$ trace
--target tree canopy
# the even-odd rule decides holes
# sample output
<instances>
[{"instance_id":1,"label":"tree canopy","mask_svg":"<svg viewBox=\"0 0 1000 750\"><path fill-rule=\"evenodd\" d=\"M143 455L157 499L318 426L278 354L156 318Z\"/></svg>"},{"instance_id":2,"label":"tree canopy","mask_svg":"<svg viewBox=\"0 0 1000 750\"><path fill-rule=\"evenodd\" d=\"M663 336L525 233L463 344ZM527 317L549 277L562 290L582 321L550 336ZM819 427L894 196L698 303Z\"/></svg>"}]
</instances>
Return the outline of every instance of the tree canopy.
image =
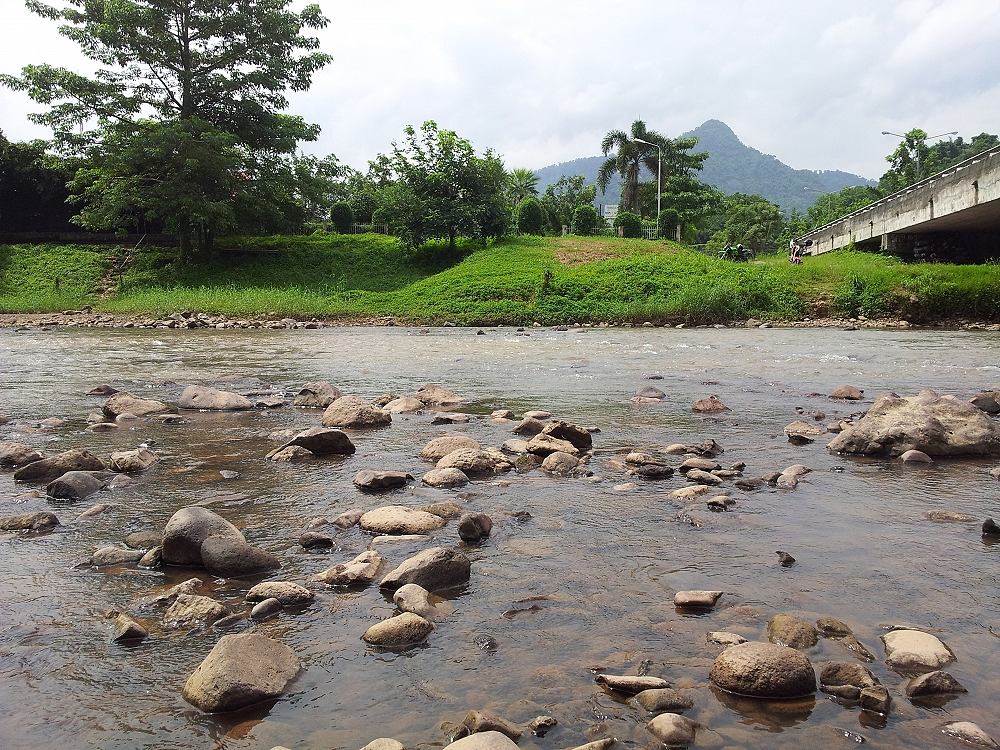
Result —
<instances>
[{"instance_id":1,"label":"tree canopy","mask_svg":"<svg viewBox=\"0 0 1000 750\"><path fill-rule=\"evenodd\" d=\"M418 130L407 126L402 144L394 143L391 154L379 156L372 164L372 171L382 184L381 203L375 215L376 220L388 222L391 231L413 248L431 239L446 238L450 248L454 248L458 235L486 239L504 235L508 229L511 212L507 199L508 176L499 157L489 150L481 157L476 154L471 143L451 130L440 130L435 122L427 121Z\"/></svg>"},{"instance_id":2,"label":"tree canopy","mask_svg":"<svg viewBox=\"0 0 1000 750\"><path fill-rule=\"evenodd\" d=\"M315 139L320 128L283 112L288 106L287 91L307 90L314 73L329 62L317 39L303 32L327 25L318 5L308 5L300 12L290 11L291 0L62 0L57 4L26 0L30 10L62 24L59 30L99 66L92 77L48 64L28 65L19 76L1 76L0 83L24 92L48 109L30 118L53 129L56 146L65 152L87 156L92 165L72 182L84 205L76 220L87 228L118 229L140 218L159 221L178 234L184 255L196 233L202 246L214 231L230 226L242 201L269 201L273 196L269 186L258 184L280 172L289 178L295 173L291 157L300 141Z\"/></svg>"}]
</instances>

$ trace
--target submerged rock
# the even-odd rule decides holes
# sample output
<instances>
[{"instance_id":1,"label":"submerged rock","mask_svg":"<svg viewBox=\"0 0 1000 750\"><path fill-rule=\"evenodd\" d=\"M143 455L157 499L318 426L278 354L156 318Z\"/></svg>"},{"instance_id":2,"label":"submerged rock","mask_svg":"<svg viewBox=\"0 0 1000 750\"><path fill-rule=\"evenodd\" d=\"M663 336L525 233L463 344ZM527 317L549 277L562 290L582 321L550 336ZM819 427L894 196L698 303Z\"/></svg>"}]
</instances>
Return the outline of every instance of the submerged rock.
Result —
<instances>
[{"instance_id":1,"label":"submerged rock","mask_svg":"<svg viewBox=\"0 0 1000 750\"><path fill-rule=\"evenodd\" d=\"M917 697L925 697L968 692L964 686L949 673L942 671L933 671L910 679L905 688L906 695L912 698Z\"/></svg>"},{"instance_id":2,"label":"submerged rock","mask_svg":"<svg viewBox=\"0 0 1000 750\"><path fill-rule=\"evenodd\" d=\"M472 735L484 732L500 732L516 742L522 736L522 730L515 724L501 717L491 713L473 710L468 712L463 721L463 725L467 728Z\"/></svg>"},{"instance_id":3,"label":"submerged rock","mask_svg":"<svg viewBox=\"0 0 1000 750\"><path fill-rule=\"evenodd\" d=\"M609 674L600 674L595 677L595 682L613 691L629 695L635 695L645 691L669 688L669 684L666 680L657 677L647 676L613 675Z\"/></svg>"},{"instance_id":4,"label":"submerged rock","mask_svg":"<svg viewBox=\"0 0 1000 750\"><path fill-rule=\"evenodd\" d=\"M168 625L179 627L189 627L202 623L210 624L230 614L228 609L220 603L209 597L200 595L179 593L164 615L164 622Z\"/></svg>"},{"instance_id":5,"label":"submerged rock","mask_svg":"<svg viewBox=\"0 0 1000 750\"><path fill-rule=\"evenodd\" d=\"M907 450L899 456L900 461L904 463L918 464L927 464L934 463L933 459L924 452L917 450Z\"/></svg>"},{"instance_id":6,"label":"submerged rock","mask_svg":"<svg viewBox=\"0 0 1000 750\"><path fill-rule=\"evenodd\" d=\"M109 466L111 470L126 473L139 473L147 469L159 459L153 451L143 447L134 450L113 452L110 457Z\"/></svg>"},{"instance_id":7,"label":"submerged rock","mask_svg":"<svg viewBox=\"0 0 1000 750\"><path fill-rule=\"evenodd\" d=\"M383 492L406 486L407 481L413 479L412 475L399 471L375 471L366 469L358 472L354 478L354 485L365 492Z\"/></svg>"},{"instance_id":8,"label":"submerged rock","mask_svg":"<svg viewBox=\"0 0 1000 750\"><path fill-rule=\"evenodd\" d=\"M995 740L976 724L972 722L962 721L946 724L942 730L945 734L975 746L987 748L996 748L1000 747Z\"/></svg>"},{"instance_id":9,"label":"submerged rock","mask_svg":"<svg viewBox=\"0 0 1000 750\"><path fill-rule=\"evenodd\" d=\"M816 687L816 677L809 659L804 654L790 647L760 642L748 642L727 648L716 658L710 673L710 680L721 689L737 694L761 698L792 698L814 694Z\"/></svg>"},{"instance_id":10,"label":"submerged rock","mask_svg":"<svg viewBox=\"0 0 1000 750\"><path fill-rule=\"evenodd\" d=\"M303 447L298 445L289 445L274 450L267 454L266 458L271 461L280 462L296 463L311 460L316 458L315 454Z\"/></svg>"},{"instance_id":11,"label":"submerged rock","mask_svg":"<svg viewBox=\"0 0 1000 750\"><path fill-rule=\"evenodd\" d=\"M730 411L730 408L719 399L715 394L706 398L700 399L694 402L692 406L692 411L699 413L705 413L712 414Z\"/></svg>"},{"instance_id":12,"label":"submerged rock","mask_svg":"<svg viewBox=\"0 0 1000 750\"><path fill-rule=\"evenodd\" d=\"M918 450L930 456L993 455L1000 453L1000 424L975 407L952 396L940 396L932 390L925 390L916 396L905 398L889 395L879 398L863 418L836 436L827 446L829 451L850 454L899 456L910 450Z\"/></svg>"},{"instance_id":13,"label":"submerged rock","mask_svg":"<svg viewBox=\"0 0 1000 750\"><path fill-rule=\"evenodd\" d=\"M119 643L137 642L145 639L149 635L147 630L138 622L124 613L118 613L113 620L112 627L113 631L112 642Z\"/></svg>"},{"instance_id":14,"label":"submerged rock","mask_svg":"<svg viewBox=\"0 0 1000 750\"><path fill-rule=\"evenodd\" d=\"M415 396L426 405L439 406L455 406L463 403L463 399L456 393L440 385L439 384L426 384L417 390Z\"/></svg>"},{"instance_id":15,"label":"submerged rock","mask_svg":"<svg viewBox=\"0 0 1000 750\"><path fill-rule=\"evenodd\" d=\"M293 650L282 643L253 632L223 636L187 680L183 690L184 699L201 710L211 713L229 711L280 697L302 667Z\"/></svg>"},{"instance_id":16,"label":"submerged rock","mask_svg":"<svg viewBox=\"0 0 1000 750\"><path fill-rule=\"evenodd\" d=\"M658 713L668 711L676 712L692 708L694 703L691 698L672 688L648 689L636 694L632 700L635 704L652 713Z\"/></svg>"},{"instance_id":17,"label":"submerged rock","mask_svg":"<svg viewBox=\"0 0 1000 750\"><path fill-rule=\"evenodd\" d=\"M235 393L202 386L191 385L186 387L182 392L178 400L178 405L180 409L231 411L249 410L253 408L253 403L242 395Z\"/></svg>"},{"instance_id":18,"label":"submerged rock","mask_svg":"<svg viewBox=\"0 0 1000 750\"><path fill-rule=\"evenodd\" d=\"M93 553L90 559L90 564L95 567L108 567L136 563L145 555L141 550L135 550L112 546L108 546L99 549Z\"/></svg>"},{"instance_id":19,"label":"submerged rock","mask_svg":"<svg viewBox=\"0 0 1000 750\"><path fill-rule=\"evenodd\" d=\"M392 413L410 413L423 410L427 405L417 398L412 396L404 396L392 400L385 404L382 408Z\"/></svg>"},{"instance_id":20,"label":"submerged rock","mask_svg":"<svg viewBox=\"0 0 1000 750\"><path fill-rule=\"evenodd\" d=\"M864 391L854 386L848 385L843 385L836 388L830 393L829 397L833 399L852 400L862 400L864 397Z\"/></svg>"}]
</instances>

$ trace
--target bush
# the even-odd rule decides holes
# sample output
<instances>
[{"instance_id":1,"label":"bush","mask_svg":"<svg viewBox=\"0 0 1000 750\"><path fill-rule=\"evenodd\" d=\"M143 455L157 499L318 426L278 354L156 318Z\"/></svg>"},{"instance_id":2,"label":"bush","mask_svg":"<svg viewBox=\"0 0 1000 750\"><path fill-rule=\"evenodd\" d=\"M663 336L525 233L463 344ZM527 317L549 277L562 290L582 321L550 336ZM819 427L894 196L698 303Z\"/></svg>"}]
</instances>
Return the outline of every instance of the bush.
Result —
<instances>
[{"instance_id":1,"label":"bush","mask_svg":"<svg viewBox=\"0 0 1000 750\"><path fill-rule=\"evenodd\" d=\"M542 234L543 214L541 205L537 199L533 198L526 198L519 203L517 211L517 223L518 231L523 234Z\"/></svg>"},{"instance_id":2,"label":"bush","mask_svg":"<svg viewBox=\"0 0 1000 750\"><path fill-rule=\"evenodd\" d=\"M629 212L619 212L616 217L613 225L616 233L620 231L622 237L629 238L638 238L642 236L642 223L641 219L637 214Z\"/></svg>"},{"instance_id":3,"label":"bush","mask_svg":"<svg viewBox=\"0 0 1000 750\"><path fill-rule=\"evenodd\" d=\"M678 213L672 209L663 209L659 214L657 220L657 232L659 237L663 238L674 239L676 236L677 227L680 222Z\"/></svg>"},{"instance_id":4,"label":"bush","mask_svg":"<svg viewBox=\"0 0 1000 750\"><path fill-rule=\"evenodd\" d=\"M330 216L331 221L336 231L341 234L350 234L355 221L354 212L350 204L344 200L336 203L331 207Z\"/></svg>"},{"instance_id":5,"label":"bush","mask_svg":"<svg viewBox=\"0 0 1000 750\"><path fill-rule=\"evenodd\" d=\"M598 218L597 212L593 205L586 204L577 207L574 212L572 222L572 230L574 234L583 235L589 235L593 233L597 226Z\"/></svg>"}]
</instances>

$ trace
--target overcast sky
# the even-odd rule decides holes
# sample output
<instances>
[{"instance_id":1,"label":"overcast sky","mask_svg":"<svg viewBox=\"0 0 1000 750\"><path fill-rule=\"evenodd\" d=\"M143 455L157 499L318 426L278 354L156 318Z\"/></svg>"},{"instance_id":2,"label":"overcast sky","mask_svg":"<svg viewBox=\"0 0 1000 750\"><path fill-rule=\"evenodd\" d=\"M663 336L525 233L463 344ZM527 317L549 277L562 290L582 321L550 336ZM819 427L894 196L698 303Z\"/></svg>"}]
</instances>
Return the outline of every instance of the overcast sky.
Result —
<instances>
[{"instance_id":1,"label":"overcast sky","mask_svg":"<svg viewBox=\"0 0 1000 750\"><path fill-rule=\"evenodd\" d=\"M293 96L293 110L322 125L322 139L305 150L334 154L357 168L399 136L403 127L430 119L504 155L507 165L536 167L598 153L601 135L638 117L667 135L676 135L714 117L728 123L744 142L797 168L842 169L877 178L896 142L879 131L921 127L933 134L956 129L966 136L1000 130L1000 0L843 0L816 2L761 0L630 0L626 2L575 0L424 0L368 0L361 2L318 0L332 24L319 35L335 61L315 77L311 91ZM0 71L16 72L23 64L45 62L73 67L83 60L73 45L58 35L54 24L28 13L21 0L0 0ZM24 96L0 88L0 127L11 140L47 135L25 119L35 106Z\"/></svg>"}]
</instances>

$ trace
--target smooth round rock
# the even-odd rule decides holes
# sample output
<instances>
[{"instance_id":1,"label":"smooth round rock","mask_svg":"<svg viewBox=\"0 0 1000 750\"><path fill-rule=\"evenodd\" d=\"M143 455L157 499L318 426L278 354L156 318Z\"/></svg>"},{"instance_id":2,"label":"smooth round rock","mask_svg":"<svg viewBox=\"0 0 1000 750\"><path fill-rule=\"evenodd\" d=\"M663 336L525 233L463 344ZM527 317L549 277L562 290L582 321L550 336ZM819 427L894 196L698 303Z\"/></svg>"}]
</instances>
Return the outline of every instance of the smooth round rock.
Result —
<instances>
[{"instance_id":1,"label":"smooth round rock","mask_svg":"<svg viewBox=\"0 0 1000 750\"><path fill-rule=\"evenodd\" d=\"M360 525L364 530L381 534L422 534L446 526L446 520L428 512L403 506L385 506L365 513L361 516Z\"/></svg>"},{"instance_id":2,"label":"smooth round rock","mask_svg":"<svg viewBox=\"0 0 1000 750\"><path fill-rule=\"evenodd\" d=\"M710 680L719 688L735 694L761 698L794 698L813 694L816 690L816 676L809 660L804 654L790 647L760 642L748 642L727 648L716 658L710 673Z\"/></svg>"},{"instance_id":3,"label":"smooth round rock","mask_svg":"<svg viewBox=\"0 0 1000 750\"><path fill-rule=\"evenodd\" d=\"M387 619L370 627L363 636L363 640L372 645L384 647L397 647L415 644L425 640L433 629L433 624L425 618L410 612L405 612L397 616Z\"/></svg>"}]
</instances>

